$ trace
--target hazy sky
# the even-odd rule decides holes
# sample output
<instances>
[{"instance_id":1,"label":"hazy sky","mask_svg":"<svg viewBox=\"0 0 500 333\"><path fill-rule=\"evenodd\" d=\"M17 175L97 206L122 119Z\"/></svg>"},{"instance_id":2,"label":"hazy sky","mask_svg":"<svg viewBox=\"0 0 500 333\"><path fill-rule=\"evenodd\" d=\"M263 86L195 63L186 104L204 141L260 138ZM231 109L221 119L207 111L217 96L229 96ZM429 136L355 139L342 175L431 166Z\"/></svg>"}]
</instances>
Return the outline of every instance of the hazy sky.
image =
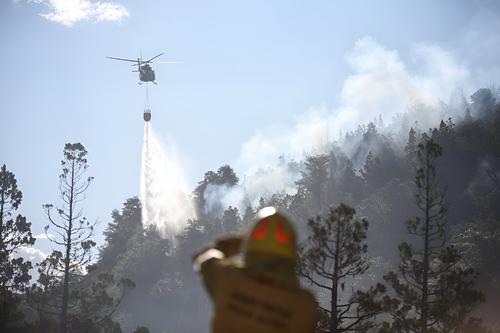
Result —
<instances>
[{"instance_id":1,"label":"hazy sky","mask_svg":"<svg viewBox=\"0 0 500 333\"><path fill-rule=\"evenodd\" d=\"M21 212L32 222L34 234L40 233L47 222L40 205L58 201L57 187L64 142L82 142L88 150L89 174L96 177L84 205L87 218L100 221L99 234L110 220L111 209L119 208L125 199L138 194L143 127L144 87L137 84L138 78L127 63L108 60L106 56L133 58L166 52L161 61L180 60L182 64L154 64L159 85L150 87L152 126L164 141L175 146L192 189L205 172L226 163L235 164L239 170L249 169L248 164L260 159L260 146L278 137L283 141L267 151L290 148L290 135L311 128L301 126L303 117L310 119L311 110L324 110L331 117L341 110L372 105L374 84L377 76L392 75L399 95L399 81L409 85L408 94L424 95L435 92L439 98L456 88L468 89L491 85L500 72L497 63L500 56L500 1L351 1L212 1L118 0L113 2L88 0L2 0L0 6L0 60L2 67L0 78L0 163L15 173L24 196ZM373 115L360 113L352 121L361 121ZM356 104L365 92L372 98ZM36 246L47 251L42 239Z\"/></svg>"}]
</instances>

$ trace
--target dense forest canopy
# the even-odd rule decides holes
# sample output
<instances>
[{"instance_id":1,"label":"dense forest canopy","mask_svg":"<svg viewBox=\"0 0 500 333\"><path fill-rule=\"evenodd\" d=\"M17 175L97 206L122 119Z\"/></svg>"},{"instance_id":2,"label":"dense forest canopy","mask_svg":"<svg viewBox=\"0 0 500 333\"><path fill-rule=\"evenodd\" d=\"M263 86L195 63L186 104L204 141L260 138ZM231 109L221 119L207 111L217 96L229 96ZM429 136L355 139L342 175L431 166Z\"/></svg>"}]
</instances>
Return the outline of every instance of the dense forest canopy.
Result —
<instances>
[{"instance_id":1,"label":"dense forest canopy","mask_svg":"<svg viewBox=\"0 0 500 333\"><path fill-rule=\"evenodd\" d=\"M240 176L228 164L206 173L192 193L197 218L191 219L174 244L163 237L153 225L144 228L141 222L141 203L138 197L129 198L113 213L104 233L105 241L97 250L84 232L93 230L84 219L69 227L74 217L64 207L56 210L66 224L50 220L51 224L62 226L63 231L57 244L70 253L69 244L75 245L82 255L74 254L72 260L81 259L81 265L65 260L64 251L55 251L37 268L40 273L37 281L29 280L28 270L32 264L12 256L16 246L34 244L29 224L23 216L14 214L21 204L22 197L15 180L14 171L3 166L1 172L0 269L1 331L55 331L63 318L68 325L62 329L86 332L208 332L211 306L191 266L191 255L221 235L241 232L252 222L256 210L271 205L286 211L294 220L300 240L302 282L315 291L319 306L318 332L483 332L499 328L498 313L500 306L500 266L494 254L500 251L500 106L495 90L481 88L454 110L459 116L442 119L431 128L423 128L403 114L388 127L382 117L345 134L336 142L327 142L317 151L309 152L300 160L289 160L285 155L276 162L280 169L293 174L293 189L261 194L257 201L245 194L240 201L228 203L226 195L233 190L241 191ZM322 236L325 243L346 242L351 245L337 255L345 259L345 272L319 274L322 247L315 248ZM87 174L84 145L66 146L61 180L65 185L71 171L67 166L75 161ZM342 287L335 291L321 287L322 282L340 274ZM357 320L333 306L332 298L357 310ZM425 285L423 296L416 297L410 293L411 283ZM73 243L69 237L75 225L83 243ZM343 230L342 238L336 239L324 230ZM83 185L68 183L83 192L90 178L83 178ZM59 302L64 299L67 307L62 317ZM98 254L92 262L87 262L86 254ZM64 201L69 192L62 186L61 194ZM443 103L440 107L445 115L450 106ZM422 238L432 247L422 247Z\"/></svg>"}]
</instances>

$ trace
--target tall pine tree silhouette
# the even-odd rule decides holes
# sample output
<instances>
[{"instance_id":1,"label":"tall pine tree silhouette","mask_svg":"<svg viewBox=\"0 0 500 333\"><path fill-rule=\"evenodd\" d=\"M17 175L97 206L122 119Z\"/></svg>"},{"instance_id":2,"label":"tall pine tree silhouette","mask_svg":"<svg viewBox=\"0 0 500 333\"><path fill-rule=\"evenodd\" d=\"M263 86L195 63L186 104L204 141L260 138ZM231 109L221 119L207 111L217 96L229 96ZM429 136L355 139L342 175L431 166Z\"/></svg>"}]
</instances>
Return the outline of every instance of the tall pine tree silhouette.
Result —
<instances>
[{"instance_id":1,"label":"tall pine tree silhouette","mask_svg":"<svg viewBox=\"0 0 500 333\"><path fill-rule=\"evenodd\" d=\"M416 332L420 333L453 332L464 323L473 307L483 300L483 294L473 288L477 276L473 269L465 266L459 253L454 246L447 244L446 231L446 209L445 194L440 185L437 164L438 159L442 154L442 147L425 134L417 148L418 166L415 179L415 201L420 214L414 219L407 222L408 232L418 238L412 244L406 242L399 244L400 260L398 271L387 273L383 278L393 287L396 297L387 302L387 311L392 317L392 322L384 322L380 332Z\"/></svg>"}]
</instances>

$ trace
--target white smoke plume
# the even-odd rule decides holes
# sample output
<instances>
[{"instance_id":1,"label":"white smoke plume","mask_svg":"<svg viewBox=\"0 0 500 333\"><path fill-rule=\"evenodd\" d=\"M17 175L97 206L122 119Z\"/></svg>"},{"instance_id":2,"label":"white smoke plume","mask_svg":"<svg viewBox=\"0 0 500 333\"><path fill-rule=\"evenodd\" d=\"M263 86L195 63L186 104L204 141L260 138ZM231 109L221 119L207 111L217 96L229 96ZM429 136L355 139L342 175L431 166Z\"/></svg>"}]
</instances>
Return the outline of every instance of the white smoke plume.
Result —
<instances>
[{"instance_id":1,"label":"white smoke plume","mask_svg":"<svg viewBox=\"0 0 500 333\"><path fill-rule=\"evenodd\" d=\"M254 208L259 205L259 201L262 197L267 198L276 193L293 195L297 191L295 183L300 177L299 165L292 161L288 161L281 155L276 161L269 161L268 165L254 170L250 175L246 174L240 179L239 184L232 186L225 184L221 185L213 184L209 184L206 188L203 195L206 202L204 208L207 213L211 213L218 216L222 216L224 210L231 206L237 208L241 214L250 206Z\"/></svg>"},{"instance_id":2,"label":"white smoke plume","mask_svg":"<svg viewBox=\"0 0 500 333\"><path fill-rule=\"evenodd\" d=\"M157 229L164 238L169 238L175 247L175 236L183 232L188 219L192 219L196 217L194 206L180 165L175 152L172 146L163 147L159 139L153 132L149 123L145 123L144 139L142 157L140 188L142 208L142 222L145 227L152 225Z\"/></svg>"},{"instance_id":3,"label":"white smoke plume","mask_svg":"<svg viewBox=\"0 0 500 333\"><path fill-rule=\"evenodd\" d=\"M284 155L288 161L301 161L306 155L324 151L334 142L338 145L349 155L350 147L343 142L343 135L371 122L376 122L377 130L393 138L395 143L401 146L405 144L410 126L417 126L424 130L438 125L441 119L451 117L456 120L462 117L467 101L465 96L470 96L482 83L474 80L477 69L460 60L458 55L437 45L425 44L414 44L410 49L410 56L403 60L398 51L386 48L368 35L356 41L353 47L344 57L351 70L351 74L345 79L340 93L338 106L333 108L312 108L296 119L293 128L278 131L273 127L261 129L242 145L240 156L232 163L241 179L240 186L229 189L211 189L221 195L210 195L207 201L215 206L214 199L226 207L230 205L240 209L250 202L255 206L261 196L272 193L281 192L293 194L296 187L295 181L300 177L300 171L278 162Z\"/></svg>"},{"instance_id":4,"label":"white smoke plume","mask_svg":"<svg viewBox=\"0 0 500 333\"><path fill-rule=\"evenodd\" d=\"M389 50L370 37L363 37L356 42L352 50L347 53L345 58L353 73L344 80L339 100L339 106L333 109L313 108L297 119L293 128L277 136L275 131L261 130L242 145L242 152L236 163L243 173L252 174L258 169L268 166L282 154L299 161L305 154L323 150L327 142L340 141L342 134L382 117L386 132L398 129L400 116L406 112L413 123L417 121L423 128L434 126L442 119L442 110L438 107L440 101L448 100L455 90L461 88L469 88L469 70L450 53L435 45L417 45L413 47L411 57L414 63L405 64L396 50Z\"/></svg>"},{"instance_id":5,"label":"white smoke plume","mask_svg":"<svg viewBox=\"0 0 500 333\"><path fill-rule=\"evenodd\" d=\"M300 175L298 168L292 168L281 158L276 163L268 165L266 168L261 168L252 173L250 177L243 177L238 184L234 186L224 185L209 184L204 192L204 198L206 203L204 208L206 212L221 216L225 209L231 206L237 208L240 213L243 213L248 206L255 207L259 205L259 201L261 197L266 198L276 193L281 193L293 195L297 192L295 182L299 179Z\"/></svg>"}]
</instances>

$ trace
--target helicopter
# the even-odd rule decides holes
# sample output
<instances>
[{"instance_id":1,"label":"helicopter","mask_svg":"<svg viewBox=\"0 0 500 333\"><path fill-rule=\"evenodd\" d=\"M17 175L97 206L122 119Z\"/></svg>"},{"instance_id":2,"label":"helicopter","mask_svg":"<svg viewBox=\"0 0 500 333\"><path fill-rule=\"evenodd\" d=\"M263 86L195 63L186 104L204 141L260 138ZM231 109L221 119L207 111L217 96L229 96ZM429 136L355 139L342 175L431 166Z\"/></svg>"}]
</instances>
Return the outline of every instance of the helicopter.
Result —
<instances>
[{"instance_id":1,"label":"helicopter","mask_svg":"<svg viewBox=\"0 0 500 333\"><path fill-rule=\"evenodd\" d=\"M110 59L131 62L136 63L131 66L137 66L137 70L133 70L132 72L139 72L139 77L140 81L137 83L141 85L145 82L153 82L156 86L155 77L155 73L150 64L155 59L159 57L165 53L161 53L144 62L141 57L136 59L138 60L113 57L105 57ZM151 119L151 111L149 108L149 101L148 86L146 83L146 103L143 118L145 122L149 122ZM157 62L160 63L183 63L178 61L168 61L166 62Z\"/></svg>"},{"instance_id":2,"label":"helicopter","mask_svg":"<svg viewBox=\"0 0 500 333\"><path fill-rule=\"evenodd\" d=\"M146 61L143 61L142 58L137 58L136 60L132 59L128 59L112 57L105 57L110 59L124 61L137 63L132 66L137 66L137 70L132 71L134 72L139 72L139 80L138 84L142 85L143 82L154 82L152 83L157 84L155 81L155 73L149 64L155 59L159 57L165 53L161 53L157 55ZM163 62L166 63L178 63L176 62Z\"/></svg>"}]
</instances>

